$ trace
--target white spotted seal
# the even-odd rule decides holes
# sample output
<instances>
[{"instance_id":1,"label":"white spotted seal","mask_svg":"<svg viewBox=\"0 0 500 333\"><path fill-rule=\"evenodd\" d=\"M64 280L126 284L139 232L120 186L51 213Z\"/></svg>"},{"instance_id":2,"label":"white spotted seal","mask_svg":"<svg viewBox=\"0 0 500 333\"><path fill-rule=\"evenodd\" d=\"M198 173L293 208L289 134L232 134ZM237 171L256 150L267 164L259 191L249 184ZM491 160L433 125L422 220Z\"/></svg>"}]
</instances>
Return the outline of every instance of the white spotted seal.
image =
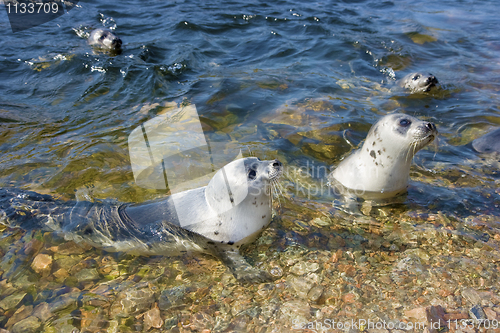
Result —
<instances>
[{"instance_id":1,"label":"white spotted seal","mask_svg":"<svg viewBox=\"0 0 500 333\"><path fill-rule=\"evenodd\" d=\"M399 85L413 93L417 93L428 92L439 83L436 77L431 74L427 74L419 72L416 72L408 74L399 81Z\"/></svg>"},{"instance_id":2,"label":"white spotted seal","mask_svg":"<svg viewBox=\"0 0 500 333\"><path fill-rule=\"evenodd\" d=\"M328 179L331 185L335 187L339 184L358 197L370 199L374 198L379 199L389 198L405 192L407 187L411 162L415 153L434 140L438 133L436 127L433 123L422 121L414 117L403 114L391 114L383 117L371 127L362 147L353 153L344 160L329 174Z\"/></svg>"},{"instance_id":3,"label":"white spotted seal","mask_svg":"<svg viewBox=\"0 0 500 333\"><path fill-rule=\"evenodd\" d=\"M493 153L495 152L500 154L500 128L495 130L476 139L472 141L472 146L477 152L482 153Z\"/></svg>"},{"instance_id":4,"label":"white spotted seal","mask_svg":"<svg viewBox=\"0 0 500 333\"><path fill-rule=\"evenodd\" d=\"M109 30L107 29L98 28L93 30L90 34L88 40L88 44L95 47L106 50L110 50L117 51L121 50L122 40Z\"/></svg>"},{"instance_id":5,"label":"white spotted seal","mask_svg":"<svg viewBox=\"0 0 500 333\"><path fill-rule=\"evenodd\" d=\"M163 199L137 204L121 204L106 202L66 202L33 192L6 188L0 189L0 222L8 226L26 229L43 228L60 232L69 240L82 241L108 251L121 251L142 255L162 255L171 256L189 252L204 252L220 257L228 266L238 279L249 282L264 280L270 278L268 274L252 267L239 255L239 247L254 240L270 222L272 217L272 191L282 173L282 165L278 160L261 161L253 156L231 162L218 171L207 186L174 194Z\"/></svg>"}]
</instances>

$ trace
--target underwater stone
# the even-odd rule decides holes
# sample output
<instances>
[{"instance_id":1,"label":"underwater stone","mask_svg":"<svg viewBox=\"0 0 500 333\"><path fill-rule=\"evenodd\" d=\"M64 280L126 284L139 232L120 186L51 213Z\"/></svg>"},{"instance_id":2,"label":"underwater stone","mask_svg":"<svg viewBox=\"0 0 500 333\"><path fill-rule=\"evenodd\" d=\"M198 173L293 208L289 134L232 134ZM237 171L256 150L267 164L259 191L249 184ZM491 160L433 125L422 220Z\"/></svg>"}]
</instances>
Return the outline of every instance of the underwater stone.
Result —
<instances>
[{"instance_id":1,"label":"underwater stone","mask_svg":"<svg viewBox=\"0 0 500 333\"><path fill-rule=\"evenodd\" d=\"M186 292L186 287L182 286L177 286L179 287L174 287L169 289L163 290L160 295L158 305L161 310L167 310L173 307L179 306L185 304L184 300Z\"/></svg>"},{"instance_id":2,"label":"underwater stone","mask_svg":"<svg viewBox=\"0 0 500 333\"><path fill-rule=\"evenodd\" d=\"M474 305L469 311L470 317L476 320L482 320L486 319L486 316L481 306L479 305Z\"/></svg>"},{"instance_id":3,"label":"underwater stone","mask_svg":"<svg viewBox=\"0 0 500 333\"><path fill-rule=\"evenodd\" d=\"M88 269L83 269L75 274L76 279L77 277L78 282L82 282L89 281L98 280L100 277L99 273L96 268L92 268Z\"/></svg>"},{"instance_id":4,"label":"underwater stone","mask_svg":"<svg viewBox=\"0 0 500 333\"><path fill-rule=\"evenodd\" d=\"M11 330L11 333L26 333L37 332L37 331L41 324L41 322L38 318L34 316L31 316L21 321L20 321L13 326Z\"/></svg>"},{"instance_id":5,"label":"underwater stone","mask_svg":"<svg viewBox=\"0 0 500 333\"><path fill-rule=\"evenodd\" d=\"M462 292L462 296L467 300L473 305L476 305L481 303L481 298L477 292L477 291L472 288L468 287L470 288L465 288Z\"/></svg>"},{"instance_id":6,"label":"underwater stone","mask_svg":"<svg viewBox=\"0 0 500 333\"><path fill-rule=\"evenodd\" d=\"M26 295L28 293L22 293L18 294L14 294L6 297L2 300L0 302L0 308L1 308L6 311L15 308L22 300Z\"/></svg>"},{"instance_id":7,"label":"underwater stone","mask_svg":"<svg viewBox=\"0 0 500 333\"><path fill-rule=\"evenodd\" d=\"M319 265L318 263L310 262L299 262L293 266L290 270L290 272L296 275L302 275L308 272L315 272L319 269Z\"/></svg>"},{"instance_id":8,"label":"underwater stone","mask_svg":"<svg viewBox=\"0 0 500 333\"><path fill-rule=\"evenodd\" d=\"M52 266L52 262L53 260L51 256L46 254L38 254L34 259L31 265L32 269L37 273L43 275L47 275L49 274Z\"/></svg>"}]
</instances>

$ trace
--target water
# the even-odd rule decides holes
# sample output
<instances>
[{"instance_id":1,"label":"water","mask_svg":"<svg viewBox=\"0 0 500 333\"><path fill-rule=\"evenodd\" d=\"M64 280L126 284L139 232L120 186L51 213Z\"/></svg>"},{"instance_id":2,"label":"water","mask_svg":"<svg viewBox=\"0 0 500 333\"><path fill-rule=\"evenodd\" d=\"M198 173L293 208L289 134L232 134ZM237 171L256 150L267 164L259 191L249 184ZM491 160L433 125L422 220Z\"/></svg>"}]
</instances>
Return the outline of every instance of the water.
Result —
<instances>
[{"instance_id":1,"label":"water","mask_svg":"<svg viewBox=\"0 0 500 333\"><path fill-rule=\"evenodd\" d=\"M206 133L236 144L261 159L279 158L288 168L307 168L316 175L285 180L286 192L279 215L245 255L254 263L281 276L276 284L240 289L217 259L188 257L171 259L115 256L91 248L68 254L53 249L66 243L59 236L4 229L1 242L1 298L22 295L21 301L10 307L1 302L0 326L12 328L12 317L24 320L35 317L29 307L52 305L50 316L36 320L39 330L136 331L148 326L142 314L159 304L164 327L194 327L214 329L252 330L261 327L287 329L294 318L307 321L328 317L403 320L406 310L438 303L448 310L469 311L468 287L498 295L499 158L475 153L469 142L499 126L500 44L497 13L500 8L495 1L446 1L427 3L358 0L326 3L242 1L121 2L119 6L97 1L87 1L52 22L13 34L5 13L0 14L0 28L4 31L0 46L0 184L38 191L71 200L83 188L96 198L111 198L123 201L144 201L166 193L137 188L128 159L127 137L133 129L161 112L164 103L195 104ZM373 210L368 218L356 218L336 211L327 217L331 204L320 194L300 189L320 182L327 168L336 164L363 140L372 123L387 113L398 111L434 122L440 133L438 145L418 152L412 170L409 191L402 204ZM124 41L124 51L118 56L94 52L83 38L92 28L111 27ZM394 82L413 70L434 73L442 85L439 91L411 96ZM50 273L39 275L29 267L36 254L49 254L54 261ZM118 303L131 298L126 289L144 290L141 304L119 309ZM319 263L320 268L297 272L294 265L303 262ZM90 289L99 300L81 299ZM304 295L293 290L299 286L311 291ZM185 302L164 295L186 295ZM57 309L56 301L66 304Z\"/></svg>"}]
</instances>

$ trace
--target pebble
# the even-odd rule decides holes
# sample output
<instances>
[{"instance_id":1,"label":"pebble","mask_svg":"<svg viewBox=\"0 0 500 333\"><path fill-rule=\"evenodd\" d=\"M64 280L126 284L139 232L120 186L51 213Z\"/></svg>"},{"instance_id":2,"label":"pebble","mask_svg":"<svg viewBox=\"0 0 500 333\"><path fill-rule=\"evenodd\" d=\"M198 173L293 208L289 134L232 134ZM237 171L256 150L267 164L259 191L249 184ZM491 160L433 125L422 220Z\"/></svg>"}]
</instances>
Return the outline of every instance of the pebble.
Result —
<instances>
[{"instance_id":1,"label":"pebble","mask_svg":"<svg viewBox=\"0 0 500 333\"><path fill-rule=\"evenodd\" d=\"M78 281L79 282L84 282L98 280L100 277L100 275L96 268L87 268L81 270L74 274L74 276Z\"/></svg>"},{"instance_id":2,"label":"pebble","mask_svg":"<svg viewBox=\"0 0 500 333\"><path fill-rule=\"evenodd\" d=\"M156 328L161 328L163 324L163 320L161 318L160 314L160 310L155 302L155 306L144 314L144 330L148 331L151 327Z\"/></svg>"},{"instance_id":3,"label":"pebble","mask_svg":"<svg viewBox=\"0 0 500 333\"><path fill-rule=\"evenodd\" d=\"M477 291L476 291L472 288L468 287L470 288L464 288L461 293L464 298L473 305L481 304L481 298Z\"/></svg>"},{"instance_id":4,"label":"pebble","mask_svg":"<svg viewBox=\"0 0 500 333\"><path fill-rule=\"evenodd\" d=\"M180 287L175 287L163 290L160 295L158 305L161 310L167 310L173 307L176 307L185 304L185 297L187 289L183 286L178 286Z\"/></svg>"},{"instance_id":5,"label":"pebble","mask_svg":"<svg viewBox=\"0 0 500 333\"><path fill-rule=\"evenodd\" d=\"M303 276L297 276L289 275L287 278L287 282L292 288L295 291L297 296L301 298L307 299L309 291L315 286L321 283L321 278L318 274L314 273L310 273Z\"/></svg>"},{"instance_id":6,"label":"pebble","mask_svg":"<svg viewBox=\"0 0 500 333\"><path fill-rule=\"evenodd\" d=\"M18 293L5 297L4 299L0 300L0 308L1 308L5 311L16 308L17 306L23 299L27 294L28 293Z\"/></svg>"},{"instance_id":7,"label":"pebble","mask_svg":"<svg viewBox=\"0 0 500 333\"><path fill-rule=\"evenodd\" d=\"M26 318L31 315L33 308L32 304L28 306L22 305L9 319L6 324L7 328L11 327L16 323Z\"/></svg>"},{"instance_id":8,"label":"pebble","mask_svg":"<svg viewBox=\"0 0 500 333\"><path fill-rule=\"evenodd\" d=\"M123 292L118 295L119 302L115 302L114 312L113 310L114 315L126 316L130 315L144 312L151 308L155 300L154 292L146 288L141 289L133 290Z\"/></svg>"},{"instance_id":9,"label":"pebble","mask_svg":"<svg viewBox=\"0 0 500 333\"><path fill-rule=\"evenodd\" d=\"M53 260L51 256L47 254L38 254L34 259L31 265L32 269L37 273L45 276L49 274L52 266L52 262Z\"/></svg>"},{"instance_id":10,"label":"pebble","mask_svg":"<svg viewBox=\"0 0 500 333\"><path fill-rule=\"evenodd\" d=\"M425 307L416 308L411 310L405 311L405 316L410 319L414 319L416 323L417 322L421 322L425 323L426 329L431 333L438 332L438 329L446 326L445 313L444 309L440 306L429 306Z\"/></svg>"},{"instance_id":11,"label":"pebble","mask_svg":"<svg viewBox=\"0 0 500 333\"><path fill-rule=\"evenodd\" d=\"M34 316L31 316L18 322L14 325L13 326L11 330L11 333L29 333L33 332L33 333L37 332L39 327L41 326L41 322L40 319Z\"/></svg>"},{"instance_id":12,"label":"pebble","mask_svg":"<svg viewBox=\"0 0 500 333\"><path fill-rule=\"evenodd\" d=\"M43 322L47 321L52 315L49 304L45 302L42 302L35 307L32 314L38 318Z\"/></svg>"},{"instance_id":13,"label":"pebble","mask_svg":"<svg viewBox=\"0 0 500 333\"><path fill-rule=\"evenodd\" d=\"M489 320L500 320L500 308L496 307L496 308L490 308L486 307L488 308L483 308L483 310ZM494 310L496 309L496 311Z\"/></svg>"},{"instance_id":14,"label":"pebble","mask_svg":"<svg viewBox=\"0 0 500 333\"><path fill-rule=\"evenodd\" d=\"M486 316L481 306L479 305L474 305L469 311L469 313L472 319L478 320L482 320L486 319Z\"/></svg>"},{"instance_id":15,"label":"pebble","mask_svg":"<svg viewBox=\"0 0 500 333\"><path fill-rule=\"evenodd\" d=\"M305 302L295 301L290 301L282 304L280 308L281 319L291 324L294 322L301 323L308 323L310 316L310 308L309 304Z\"/></svg>"},{"instance_id":16,"label":"pebble","mask_svg":"<svg viewBox=\"0 0 500 333\"><path fill-rule=\"evenodd\" d=\"M290 272L296 275L302 275L309 272L316 272L319 268L319 264L315 262L297 262L290 270Z\"/></svg>"}]
</instances>

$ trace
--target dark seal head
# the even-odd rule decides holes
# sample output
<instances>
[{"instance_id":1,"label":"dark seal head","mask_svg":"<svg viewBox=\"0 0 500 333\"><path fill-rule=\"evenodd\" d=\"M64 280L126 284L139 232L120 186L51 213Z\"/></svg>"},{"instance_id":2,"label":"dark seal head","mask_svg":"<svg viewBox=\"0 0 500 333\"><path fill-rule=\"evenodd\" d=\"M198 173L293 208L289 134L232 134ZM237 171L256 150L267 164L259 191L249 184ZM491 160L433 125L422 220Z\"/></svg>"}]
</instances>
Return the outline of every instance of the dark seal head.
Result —
<instances>
[{"instance_id":1,"label":"dark seal head","mask_svg":"<svg viewBox=\"0 0 500 333\"><path fill-rule=\"evenodd\" d=\"M439 83L437 79L434 75L430 74L426 74L418 72L414 72L407 75L400 81L400 85L404 88L409 90L410 92L415 93L428 92Z\"/></svg>"},{"instance_id":2,"label":"dark seal head","mask_svg":"<svg viewBox=\"0 0 500 333\"><path fill-rule=\"evenodd\" d=\"M341 184L345 188L350 190L357 196L363 198L389 198L404 193L407 187L412 159L417 152L434 140L438 133L435 124L404 114L391 114L383 117L372 126L361 149L357 150L340 163L337 167L328 177L331 185Z\"/></svg>"},{"instance_id":3,"label":"dark seal head","mask_svg":"<svg viewBox=\"0 0 500 333\"><path fill-rule=\"evenodd\" d=\"M98 28L92 31L88 39L88 44L101 49L117 51L121 50L122 44L122 40L109 30L107 29Z\"/></svg>"}]
</instances>

